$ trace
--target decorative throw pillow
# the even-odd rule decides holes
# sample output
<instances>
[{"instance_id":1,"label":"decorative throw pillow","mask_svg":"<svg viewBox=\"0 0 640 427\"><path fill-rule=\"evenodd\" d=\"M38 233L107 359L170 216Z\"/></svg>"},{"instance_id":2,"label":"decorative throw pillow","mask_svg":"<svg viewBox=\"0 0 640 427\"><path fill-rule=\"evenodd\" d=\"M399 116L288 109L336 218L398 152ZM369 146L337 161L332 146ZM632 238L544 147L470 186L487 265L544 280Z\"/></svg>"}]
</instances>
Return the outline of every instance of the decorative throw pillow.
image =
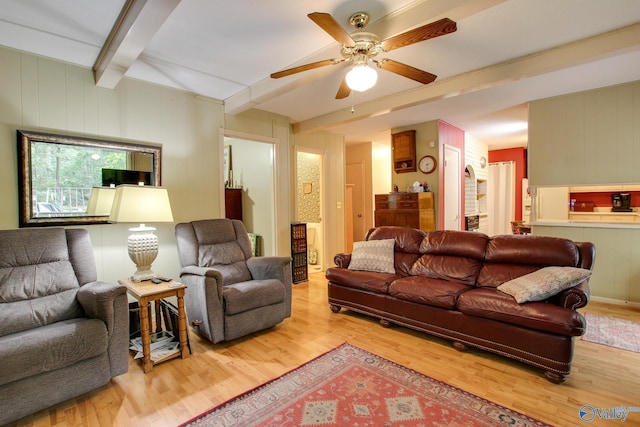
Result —
<instances>
[{"instance_id":1,"label":"decorative throw pillow","mask_svg":"<svg viewBox=\"0 0 640 427\"><path fill-rule=\"evenodd\" d=\"M536 271L501 284L497 289L514 297L518 303L530 301L542 301L556 294L561 291L577 285L593 273L589 270L580 268L552 266L543 268Z\"/></svg>"},{"instance_id":2,"label":"decorative throw pillow","mask_svg":"<svg viewBox=\"0 0 640 427\"><path fill-rule=\"evenodd\" d=\"M368 241L354 242L350 263L347 269L354 270L360 270L387 273L395 273L394 262L394 249L395 239L384 239L382 240L372 240Z\"/></svg>"}]
</instances>

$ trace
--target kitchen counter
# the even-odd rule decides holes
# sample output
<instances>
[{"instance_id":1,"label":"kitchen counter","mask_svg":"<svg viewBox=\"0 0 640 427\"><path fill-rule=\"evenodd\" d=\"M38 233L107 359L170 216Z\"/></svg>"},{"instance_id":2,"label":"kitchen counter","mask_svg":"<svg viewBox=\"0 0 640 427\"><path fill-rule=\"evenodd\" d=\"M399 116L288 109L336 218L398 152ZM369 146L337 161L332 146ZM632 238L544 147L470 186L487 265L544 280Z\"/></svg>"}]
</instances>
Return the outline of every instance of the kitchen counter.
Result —
<instances>
[{"instance_id":1,"label":"kitchen counter","mask_svg":"<svg viewBox=\"0 0 640 427\"><path fill-rule=\"evenodd\" d=\"M640 229L640 222L596 222L592 220L584 219L586 220L540 220L529 223L531 224L533 234L536 234L536 226L566 227L597 228L627 229Z\"/></svg>"},{"instance_id":2,"label":"kitchen counter","mask_svg":"<svg viewBox=\"0 0 640 427\"><path fill-rule=\"evenodd\" d=\"M628 223L633 224L637 223L640 224L640 215L636 212L619 212L596 211L592 212L569 212L569 221L582 222L609 223Z\"/></svg>"}]
</instances>

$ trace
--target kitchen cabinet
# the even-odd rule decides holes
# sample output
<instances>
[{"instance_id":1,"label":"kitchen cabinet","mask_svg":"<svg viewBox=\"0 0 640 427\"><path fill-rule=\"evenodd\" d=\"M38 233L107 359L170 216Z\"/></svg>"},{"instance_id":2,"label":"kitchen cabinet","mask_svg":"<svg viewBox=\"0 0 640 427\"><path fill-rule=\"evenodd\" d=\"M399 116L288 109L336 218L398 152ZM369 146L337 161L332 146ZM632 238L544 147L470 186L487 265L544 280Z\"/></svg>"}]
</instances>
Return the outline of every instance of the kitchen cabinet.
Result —
<instances>
[{"instance_id":1,"label":"kitchen cabinet","mask_svg":"<svg viewBox=\"0 0 640 427\"><path fill-rule=\"evenodd\" d=\"M416 130L410 130L403 132L392 134L392 150L393 168L396 173L413 172L417 171L416 154Z\"/></svg>"},{"instance_id":2,"label":"kitchen cabinet","mask_svg":"<svg viewBox=\"0 0 640 427\"><path fill-rule=\"evenodd\" d=\"M538 215L537 220L567 220L569 211L569 194L568 187L542 187L537 189L537 207Z\"/></svg>"},{"instance_id":3,"label":"kitchen cabinet","mask_svg":"<svg viewBox=\"0 0 640 427\"><path fill-rule=\"evenodd\" d=\"M430 231L435 230L434 194L432 192L410 193L399 193L379 194L375 195L375 226L398 226L419 229L425 231Z\"/></svg>"}]
</instances>

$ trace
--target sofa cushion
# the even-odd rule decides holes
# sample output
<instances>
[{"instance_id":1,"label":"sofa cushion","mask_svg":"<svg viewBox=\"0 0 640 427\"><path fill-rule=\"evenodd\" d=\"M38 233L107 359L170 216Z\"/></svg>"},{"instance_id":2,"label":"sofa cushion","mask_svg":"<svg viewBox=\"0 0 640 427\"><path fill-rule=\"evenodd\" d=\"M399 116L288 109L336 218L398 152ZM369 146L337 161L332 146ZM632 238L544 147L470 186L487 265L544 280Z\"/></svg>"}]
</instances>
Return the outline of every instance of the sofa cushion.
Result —
<instances>
[{"instance_id":1,"label":"sofa cushion","mask_svg":"<svg viewBox=\"0 0 640 427\"><path fill-rule=\"evenodd\" d=\"M452 281L464 285L474 285L481 266L480 262L476 260L468 258L454 256L436 255L423 255L414 263L410 271L411 275Z\"/></svg>"},{"instance_id":2,"label":"sofa cushion","mask_svg":"<svg viewBox=\"0 0 640 427\"><path fill-rule=\"evenodd\" d=\"M79 285L70 257L65 230L60 227L50 229L24 230L3 230L0 248L0 336L35 328L82 315L82 311L75 298Z\"/></svg>"},{"instance_id":3,"label":"sofa cushion","mask_svg":"<svg viewBox=\"0 0 640 427\"><path fill-rule=\"evenodd\" d=\"M552 266L562 266L577 267L579 262L579 252L575 243L568 239L544 236L526 235L500 235L491 237L487 245L484 262L477 278L477 287L496 287L508 281L533 272L543 267Z\"/></svg>"},{"instance_id":4,"label":"sofa cushion","mask_svg":"<svg viewBox=\"0 0 640 427\"><path fill-rule=\"evenodd\" d=\"M76 297L78 289L69 290L33 299L3 304L0 304L0 336L7 335L43 326L60 321L84 316L83 310L77 301Z\"/></svg>"},{"instance_id":5,"label":"sofa cushion","mask_svg":"<svg viewBox=\"0 0 640 427\"><path fill-rule=\"evenodd\" d=\"M241 225L227 219L209 220L195 221L191 223L199 250L197 257L197 265L204 267L212 267L221 272L224 277L224 284L231 284L251 280L252 276L246 264L246 259L252 256L252 252L249 240L244 229L238 229Z\"/></svg>"},{"instance_id":6,"label":"sofa cushion","mask_svg":"<svg viewBox=\"0 0 640 427\"><path fill-rule=\"evenodd\" d=\"M470 286L450 281L417 276L410 276L397 279L390 284L388 293L392 296L400 299L407 300L422 304L450 309L454 309L459 295L470 289Z\"/></svg>"},{"instance_id":7,"label":"sofa cushion","mask_svg":"<svg viewBox=\"0 0 640 427\"><path fill-rule=\"evenodd\" d=\"M97 319L77 318L54 323L41 327L0 337L0 359L4 365L12 368L0 370L0 385L72 365L79 361L103 354L107 351L108 337L105 323Z\"/></svg>"},{"instance_id":8,"label":"sofa cushion","mask_svg":"<svg viewBox=\"0 0 640 427\"><path fill-rule=\"evenodd\" d=\"M483 260L485 255L485 251L489 237L483 233L449 230L437 230L428 233L421 243L420 249L420 253L432 255L442 255L469 258L479 261Z\"/></svg>"},{"instance_id":9,"label":"sofa cushion","mask_svg":"<svg viewBox=\"0 0 640 427\"><path fill-rule=\"evenodd\" d=\"M335 267L327 269L325 275L328 280L336 284L379 294L386 294L391 282L400 276L394 274L371 272L365 271L349 270L345 268L339 268Z\"/></svg>"},{"instance_id":10,"label":"sofa cushion","mask_svg":"<svg viewBox=\"0 0 640 427\"><path fill-rule=\"evenodd\" d=\"M43 230L3 230L3 239L0 248L0 302L7 303L29 300L66 291L72 289L78 289L79 285L69 255L65 230L56 228Z\"/></svg>"},{"instance_id":11,"label":"sofa cushion","mask_svg":"<svg viewBox=\"0 0 640 427\"><path fill-rule=\"evenodd\" d=\"M586 269L571 267L564 267L552 266L543 268L528 274L509 281L502 284L497 289L514 297L518 303L522 303L530 301L542 301L554 295L563 290L573 287L585 279L591 276L592 272Z\"/></svg>"},{"instance_id":12,"label":"sofa cushion","mask_svg":"<svg viewBox=\"0 0 640 427\"><path fill-rule=\"evenodd\" d=\"M376 240L395 239L395 251L402 253L418 253L423 240L427 234L422 230L396 226L380 226L370 230L365 240Z\"/></svg>"},{"instance_id":13,"label":"sofa cushion","mask_svg":"<svg viewBox=\"0 0 640 427\"><path fill-rule=\"evenodd\" d=\"M386 273L395 273L394 262L394 251L395 239L384 239L382 240L375 240L356 242L353 243L353 249L350 262L348 268L350 270L356 270L377 272Z\"/></svg>"},{"instance_id":14,"label":"sofa cushion","mask_svg":"<svg viewBox=\"0 0 640 427\"><path fill-rule=\"evenodd\" d=\"M394 254L394 265L396 274L405 275L409 275L411 267L420 255L419 250L423 240L427 233L422 230L396 226L382 226L371 229L366 237L366 241L374 240L395 239Z\"/></svg>"},{"instance_id":15,"label":"sofa cushion","mask_svg":"<svg viewBox=\"0 0 640 427\"><path fill-rule=\"evenodd\" d=\"M241 247L235 242L229 242L211 245L200 245L200 254L198 264L203 267L212 267L221 272L225 284L231 284L239 282L251 280L251 275L246 264Z\"/></svg>"},{"instance_id":16,"label":"sofa cushion","mask_svg":"<svg viewBox=\"0 0 640 427\"><path fill-rule=\"evenodd\" d=\"M284 302L286 293L284 284L278 280L274 279L267 279L263 280L252 280L244 282L240 282L224 286L223 293L226 315L233 315L257 308Z\"/></svg>"},{"instance_id":17,"label":"sofa cushion","mask_svg":"<svg viewBox=\"0 0 640 427\"><path fill-rule=\"evenodd\" d=\"M509 295L492 288L475 288L461 294L458 299L457 306L458 310L466 315L485 318L560 335L569 336L582 336L586 330L586 321L580 313L574 310L542 302L532 302L525 304L519 304Z\"/></svg>"},{"instance_id":18,"label":"sofa cushion","mask_svg":"<svg viewBox=\"0 0 640 427\"><path fill-rule=\"evenodd\" d=\"M439 230L428 233L421 245L420 250L422 255L413 265L410 270L411 275L430 277L436 279L448 280L467 285L474 285L484 256L484 250L488 237L481 233L474 233L446 230Z\"/></svg>"}]
</instances>

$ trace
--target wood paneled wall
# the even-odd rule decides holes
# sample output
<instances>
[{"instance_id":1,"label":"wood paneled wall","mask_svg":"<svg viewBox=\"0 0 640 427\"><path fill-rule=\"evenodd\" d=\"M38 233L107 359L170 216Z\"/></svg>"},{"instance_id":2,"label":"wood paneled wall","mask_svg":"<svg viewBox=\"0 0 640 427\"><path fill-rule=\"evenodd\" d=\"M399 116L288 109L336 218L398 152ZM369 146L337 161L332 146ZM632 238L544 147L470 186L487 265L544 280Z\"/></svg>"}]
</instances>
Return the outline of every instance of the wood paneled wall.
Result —
<instances>
[{"instance_id":1,"label":"wood paneled wall","mask_svg":"<svg viewBox=\"0 0 640 427\"><path fill-rule=\"evenodd\" d=\"M640 81L530 102L529 113L529 152L530 160L529 181L532 186L621 184L626 183L640 183Z\"/></svg>"},{"instance_id":2,"label":"wood paneled wall","mask_svg":"<svg viewBox=\"0 0 640 427\"><path fill-rule=\"evenodd\" d=\"M590 284L591 295L609 300L614 300L640 303L640 283L638 279L640 271L640 229L617 228L579 227L545 226L535 226L534 233L548 236L569 238L575 241L586 241L593 242L596 247L596 257Z\"/></svg>"},{"instance_id":3,"label":"wood paneled wall","mask_svg":"<svg viewBox=\"0 0 640 427\"><path fill-rule=\"evenodd\" d=\"M640 183L640 81L531 102L529 109L529 184L535 187ZM619 225L605 228L597 226L574 227L575 226L533 226L534 233L594 242L596 246L596 260L591 284L592 296L640 303L640 262L640 229Z\"/></svg>"}]
</instances>

